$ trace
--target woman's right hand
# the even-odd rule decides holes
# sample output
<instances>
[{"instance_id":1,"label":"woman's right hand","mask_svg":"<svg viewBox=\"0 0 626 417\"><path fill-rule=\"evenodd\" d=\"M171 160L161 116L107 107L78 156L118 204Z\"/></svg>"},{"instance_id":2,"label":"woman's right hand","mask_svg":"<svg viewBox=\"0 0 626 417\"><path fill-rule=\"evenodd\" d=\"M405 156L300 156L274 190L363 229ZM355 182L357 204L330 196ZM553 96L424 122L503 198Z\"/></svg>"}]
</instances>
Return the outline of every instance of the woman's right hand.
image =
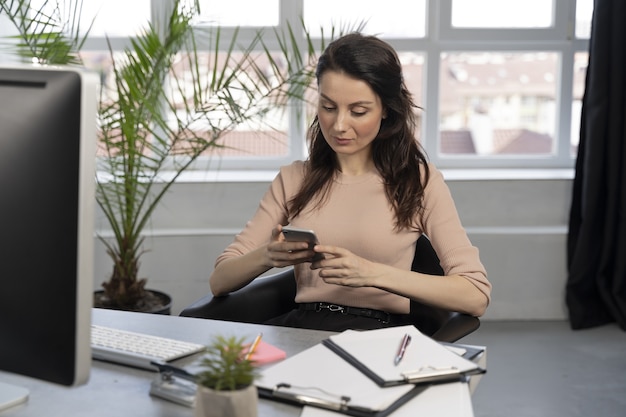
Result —
<instances>
[{"instance_id":1,"label":"woman's right hand","mask_svg":"<svg viewBox=\"0 0 626 417\"><path fill-rule=\"evenodd\" d=\"M272 229L271 236L267 244L242 255L222 260L215 268L209 278L209 282L212 293L216 296L224 295L243 287L262 274L273 268L281 268L310 261L314 255L314 251L308 249L308 242L290 242L286 241L282 232L282 226L278 225Z\"/></svg>"},{"instance_id":2,"label":"woman's right hand","mask_svg":"<svg viewBox=\"0 0 626 417\"><path fill-rule=\"evenodd\" d=\"M266 257L268 261L268 266L273 267L285 267L306 262L310 262L315 253L312 249L310 251L308 242L291 242L286 240L282 232L282 226L278 225L273 228L270 240L266 247Z\"/></svg>"}]
</instances>

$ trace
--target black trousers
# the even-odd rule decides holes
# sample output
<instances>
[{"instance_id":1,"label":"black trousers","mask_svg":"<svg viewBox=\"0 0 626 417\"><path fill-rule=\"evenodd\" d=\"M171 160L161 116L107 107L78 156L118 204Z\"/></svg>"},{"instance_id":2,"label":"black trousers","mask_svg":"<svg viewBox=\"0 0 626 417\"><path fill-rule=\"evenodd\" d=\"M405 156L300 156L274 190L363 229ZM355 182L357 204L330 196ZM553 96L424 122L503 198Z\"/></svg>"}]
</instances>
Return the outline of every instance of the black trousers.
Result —
<instances>
[{"instance_id":1,"label":"black trousers","mask_svg":"<svg viewBox=\"0 0 626 417\"><path fill-rule=\"evenodd\" d=\"M393 315L390 321L386 323L376 319L326 310L316 311L307 311L296 309L287 313L267 321L263 324L291 327L339 332L350 329L357 330L369 330L395 326L407 324L411 324L408 315Z\"/></svg>"}]
</instances>

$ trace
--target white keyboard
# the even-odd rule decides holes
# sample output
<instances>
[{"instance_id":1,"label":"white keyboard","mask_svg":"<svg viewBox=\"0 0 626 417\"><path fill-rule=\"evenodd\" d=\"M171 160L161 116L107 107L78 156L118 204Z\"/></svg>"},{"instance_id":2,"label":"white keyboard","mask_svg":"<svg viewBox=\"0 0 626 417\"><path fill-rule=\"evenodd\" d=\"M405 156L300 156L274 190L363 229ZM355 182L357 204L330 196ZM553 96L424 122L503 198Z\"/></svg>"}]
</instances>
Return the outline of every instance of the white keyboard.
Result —
<instances>
[{"instance_id":1,"label":"white keyboard","mask_svg":"<svg viewBox=\"0 0 626 417\"><path fill-rule=\"evenodd\" d=\"M200 352L206 349L204 345L167 338L154 336L141 333L126 331L92 324L91 331L92 358L155 371L158 369L150 361L167 362Z\"/></svg>"}]
</instances>

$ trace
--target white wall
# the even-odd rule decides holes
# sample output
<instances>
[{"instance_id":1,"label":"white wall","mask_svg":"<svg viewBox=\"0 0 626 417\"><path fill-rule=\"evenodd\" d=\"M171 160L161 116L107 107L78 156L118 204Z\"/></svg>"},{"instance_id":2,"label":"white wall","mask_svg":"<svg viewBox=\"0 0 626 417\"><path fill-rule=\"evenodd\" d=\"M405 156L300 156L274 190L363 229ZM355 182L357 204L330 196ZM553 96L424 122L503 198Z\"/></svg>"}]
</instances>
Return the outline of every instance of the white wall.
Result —
<instances>
[{"instance_id":1,"label":"white wall","mask_svg":"<svg viewBox=\"0 0 626 417\"><path fill-rule=\"evenodd\" d=\"M538 179L531 171L498 173L499 179L488 179L494 173L477 175L464 171L450 171L445 174L463 222L473 243L479 248L493 286L492 303L483 319L565 319L564 290L566 279L566 242L571 190L571 172L552 172L546 180L544 171ZM149 279L148 287L168 292L175 298L172 313L177 314L186 306L208 291L207 279L215 258L232 239L253 213L269 182L267 175L252 182L233 181L203 182L189 182L176 184L153 217L146 239L148 252L144 255L140 271ZM101 242L96 241L95 287L99 286L111 269L110 264Z\"/></svg>"}]
</instances>

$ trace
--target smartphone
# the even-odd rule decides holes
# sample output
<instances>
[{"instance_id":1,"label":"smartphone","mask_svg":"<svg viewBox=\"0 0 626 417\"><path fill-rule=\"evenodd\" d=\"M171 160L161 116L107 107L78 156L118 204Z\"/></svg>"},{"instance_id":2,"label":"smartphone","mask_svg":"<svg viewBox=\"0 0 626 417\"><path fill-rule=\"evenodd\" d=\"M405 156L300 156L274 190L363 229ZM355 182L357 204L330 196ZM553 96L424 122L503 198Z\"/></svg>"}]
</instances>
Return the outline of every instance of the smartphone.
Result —
<instances>
[{"instance_id":1,"label":"smartphone","mask_svg":"<svg viewBox=\"0 0 626 417\"><path fill-rule=\"evenodd\" d=\"M284 236L287 241L296 242L309 242L309 248L311 249L317 244L319 244L319 241L314 231L313 230L300 228L289 226L283 226L282 231ZM324 255L321 253L316 253L314 257L310 260L315 261L324 259Z\"/></svg>"}]
</instances>

